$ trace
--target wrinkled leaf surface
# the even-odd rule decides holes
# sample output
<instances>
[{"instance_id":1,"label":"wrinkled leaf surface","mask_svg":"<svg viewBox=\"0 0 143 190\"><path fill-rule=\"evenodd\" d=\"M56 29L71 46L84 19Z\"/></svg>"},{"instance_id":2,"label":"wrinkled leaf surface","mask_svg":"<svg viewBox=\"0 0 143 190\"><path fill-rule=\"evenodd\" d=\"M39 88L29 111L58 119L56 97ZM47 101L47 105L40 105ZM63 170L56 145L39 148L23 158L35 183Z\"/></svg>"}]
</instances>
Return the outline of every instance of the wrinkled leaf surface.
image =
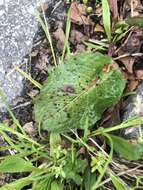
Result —
<instances>
[{"instance_id":1,"label":"wrinkled leaf surface","mask_svg":"<svg viewBox=\"0 0 143 190\"><path fill-rule=\"evenodd\" d=\"M39 95L35 101L35 113L36 121L40 124L42 128L51 131L62 132L70 130L68 129L82 128L86 121L88 116L89 124L90 126L96 122L100 119L103 112L107 108L118 102L122 94L125 84L124 78L119 70L110 69L110 72L103 72L103 67L113 62L110 57L95 53L83 53L68 58L65 63L61 63L56 67L54 71L50 73L48 79L45 83Z\"/></svg>"}]
</instances>

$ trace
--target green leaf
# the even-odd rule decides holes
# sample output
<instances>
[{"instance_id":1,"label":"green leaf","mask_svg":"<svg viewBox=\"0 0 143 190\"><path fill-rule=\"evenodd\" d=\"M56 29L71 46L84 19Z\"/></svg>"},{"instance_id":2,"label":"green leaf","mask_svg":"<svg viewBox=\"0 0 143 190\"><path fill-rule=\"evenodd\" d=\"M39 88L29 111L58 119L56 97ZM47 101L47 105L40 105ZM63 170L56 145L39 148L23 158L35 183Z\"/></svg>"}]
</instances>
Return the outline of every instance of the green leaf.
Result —
<instances>
[{"instance_id":1,"label":"green leaf","mask_svg":"<svg viewBox=\"0 0 143 190\"><path fill-rule=\"evenodd\" d=\"M100 119L103 112L109 107L113 105L118 102L122 94L123 90L125 86L125 82L123 77L120 71L112 69L108 72L102 72L103 67L113 62L110 57L95 53L83 53L75 56L69 57L65 64L61 63L56 67L54 71L50 73L47 81L41 90L40 95L36 98L35 103L35 115L36 121L40 124L42 128L50 131L59 132L63 132L68 131L71 129L80 128L84 127L88 117L89 126L93 125L96 122Z\"/></svg>"},{"instance_id":2,"label":"green leaf","mask_svg":"<svg viewBox=\"0 0 143 190\"><path fill-rule=\"evenodd\" d=\"M103 23L106 33L106 34L108 38L109 42L111 42L111 23L110 14L110 10L108 2L108 0L102 0L102 11L103 19Z\"/></svg>"},{"instance_id":3,"label":"green leaf","mask_svg":"<svg viewBox=\"0 0 143 190\"><path fill-rule=\"evenodd\" d=\"M95 132L94 131L92 135L94 136L96 135L100 135L107 134L107 133L115 131L129 127L133 127L137 125L142 125L143 123L143 117L138 117L134 116L136 117L132 117L118 125L112 127L104 128L102 127L98 128Z\"/></svg>"},{"instance_id":4,"label":"green leaf","mask_svg":"<svg viewBox=\"0 0 143 190\"><path fill-rule=\"evenodd\" d=\"M7 173L7 172L9 173L24 172L32 171L37 170L37 168L33 166L31 162L29 161L24 160L24 159L17 156L9 156L5 158L0 164L0 172Z\"/></svg>"},{"instance_id":5,"label":"green leaf","mask_svg":"<svg viewBox=\"0 0 143 190\"><path fill-rule=\"evenodd\" d=\"M35 180L35 183L33 183L32 190L49 190L51 186L52 178L51 176L47 176L46 174L45 178L44 178L40 180Z\"/></svg>"},{"instance_id":6,"label":"green leaf","mask_svg":"<svg viewBox=\"0 0 143 190\"><path fill-rule=\"evenodd\" d=\"M68 154L67 155L66 159L66 163L64 167L63 166L64 175L65 173L65 178L69 180L73 180L77 185L81 185L82 183L82 179L83 181L82 177L85 170L87 166L87 160L83 160L79 158L78 154L76 154L75 150L73 154L74 159L72 159L72 155L71 157L72 152Z\"/></svg>"},{"instance_id":7,"label":"green leaf","mask_svg":"<svg viewBox=\"0 0 143 190\"><path fill-rule=\"evenodd\" d=\"M6 184L2 187L0 187L0 190L20 190L24 188L25 186L29 185L33 182L32 178L28 176L28 177L23 178L21 179L15 180L15 181L8 184Z\"/></svg>"},{"instance_id":8,"label":"green leaf","mask_svg":"<svg viewBox=\"0 0 143 190\"><path fill-rule=\"evenodd\" d=\"M53 131L50 135L50 155L53 157L57 157L57 153L59 155L61 154L57 152L61 151L59 149L59 147L61 143L61 138L59 133L54 133Z\"/></svg>"},{"instance_id":9,"label":"green leaf","mask_svg":"<svg viewBox=\"0 0 143 190\"><path fill-rule=\"evenodd\" d=\"M97 44L97 45L92 43L86 42L83 43L88 47L88 48L97 50L101 50L106 51L107 49L107 48Z\"/></svg>"},{"instance_id":10,"label":"green leaf","mask_svg":"<svg viewBox=\"0 0 143 190\"><path fill-rule=\"evenodd\" d=\"M125 185L123 181L123 179L122 181L119 177L112 174L111 177L111 179L116 189L117 190L129 190L129 186L128 188L126 184Z\"/></svg>"},{"instance_id":11,"label":"green leaf","mask_svg":"<svg viewBox=\"0 0 143 190\"><path fill-rule=\"evenodd\" d=\"M128 141L120 137L112 135L110 135L111 138L113 142L114 151L116 152L122 157L128 160L138 160L142 158L143 154L143 146L142 142L141 144L135 144L137 145L129 143Z\"/></svg>"},{"instance_id":12,"label":"green leaf","mask_svg":"<svg viewBox=\"0 0 143 190\"><path fill-rule=\"evenodd\" d=\"M133 17L135 18L130 18L125 21L127 24L131 26L135 26L143 28L143 18L139 17Z\"/></svg>"},{"instance_id":13,"label":"green leaf","mask_svg":"<svg viewBox=\"0 0 143 190\"><path fill-rule=\"evenodd\" d=\"M95 182L95 181L97 178L96 173L91 173L90 167L87 167L84 173L83 178L84 189L87 190L91 190L91 188Z\"/></svg>"},{"instance_id":14,"label":"green leaf","mask_svg":"<svg viewBox=\"0 0 143 190\"><path fill-rule=\"evenodd\" d=\"M51 184L51 190L63 190L63 185L60 183L56 181L53 181Z\"/></svg>"}]
</instances>

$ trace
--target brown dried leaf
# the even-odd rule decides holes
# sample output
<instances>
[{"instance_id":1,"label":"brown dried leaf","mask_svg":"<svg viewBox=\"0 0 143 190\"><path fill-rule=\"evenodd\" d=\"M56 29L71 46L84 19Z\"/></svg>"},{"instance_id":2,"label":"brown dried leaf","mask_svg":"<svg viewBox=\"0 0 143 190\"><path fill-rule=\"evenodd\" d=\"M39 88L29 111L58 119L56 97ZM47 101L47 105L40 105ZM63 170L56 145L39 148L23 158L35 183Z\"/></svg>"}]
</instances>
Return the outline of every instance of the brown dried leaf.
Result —
<instances>
[{"instance_id":1,"label":"brown dried leaf","mask_svg":"<svg viewBox=\"0 0 143 190\"><path fill-rule=\"evenodd\" d=\"M36 127L35 128L33 122L28 122L30 123L26 123L23 127L23 128L28 135L32 137L36 136L37 132Z\"/></svg>"},{"instance_id":2,"label":"brown dried leaf","mask_svg":"<svg viewBox=\"0 0 143 190\"><path fill-rule=\"evenodd\" d=\"M70 42L75 45L76 44L77 44L81 43L84 39L85 37L84 36L80 31L76 30L72 30L70 36Z\"/></svg>"},{"instance_id":3,"label":"brown dried leaf","mask_svg":"<svg viewBox=\"0 0 143 190\"><path fill-rule=\"evenodd\" d=\"M89 25L91 24L91 20L90 20L89 16L85 16L86 14L86 6L83 4L78 4L77 2L73 2L71 5L71 19L73 23L81 25Z\"/></svg>"},{"instance_id":4,"label":"brown dried leaf","mask_svg":"<svg viewBox=\"0 0 143 190\"><path fill-rule=\"evenodd\" d=\"M98 5L97 6L95 11L96 15L100 16L101 14L102 16L102 6Z\"/></svg>"},{"instance_id":5,"label":"brown dried leaf","mask_svg":"<svg viewBox=\"0 0 143 190\"><path fill-rule=\"evenodd\" d=\"M85 52L85 45L83 44L77 44L76 48L76 52L74 53L80 53Z\"/></svg>"},{"instance_id":6,"label":"brown dried leaf","mask_svg":"<svg viewBox=\"0 0 143 190\"><path fill-rule=\"evenodd\" d=\"M102 26L98 24L97 23L94 29L94 32L104 32L104 30Z\"/></svg>"},{"instance_id":7,"label":"brown dried leaf","mask_svg":"<svg viewBox=\"0 0 143 190\"><path fill-rule=\"evenodd\" d=\"M125 55L123 54L128 54L139 53L140 51L141 46L143 41L143 29L135 28L129 35L125 42L123 43L118 52L118 56ZM133 66L135 61L135 57L127 56L129 57L125 57L120 59L125 66L129 73L133 73Z\"/></svg>"},{"instance_id":8,"label":"brown dried leaf","mask_svg":"<svg viewBox=\"0 0 143 190\"><path fill-rule=\"evenodd\" d=\"M138 80L143 80L143 70L137 70L135 71L136 77Z\"/></svg>"},{"instance_id":9,"label":"brown dried leaf","mask_svg":"<svg viewBox=\"0 0 143 190\"><path fill-rule=\"evenodd\" d=\"M65 42L65 35L63 30L61 26L59 24L59 26L55 32L53 34L55 38L57 41L57 45L59 49L63 49Z\"/></svg>"},{"instance_id":10,"label":"brown dried leaf","mask_svg":"<svg viewBox=\"0 0 143 190\"><path fill-rule=\"evenodd\" d=\"M38 11L40 12L44 11L48 11L47 10L49 7L47 2L43 3L42 2L41 6L38 7Z\"/></svg>"},{"instance_id":11,"label":"brown dried leaf","mask_svg":"<svg viewBox=\"0 0 143 190\"><path fill-rule=\"evenodd\" d=\"M126 15L124 14L130 11L130 16L128 15L130 17L135 17L140 15L140 10L141 12L143 8L140 0L125 0L123 8L123 14Z\"/></svg>"},{"instance_id":12,"label":"brown dried leaf","mask_svg":"<svg viewBox=\"0 0 143 190\"><path fill-rule=\"evenodd\" d=\"M114 22L116 22L118 19L118 9L117 0L109 0L109 3L111 11L113 15L113 17L112 17Z\"/></svg>"},{"instance_id":13,"label":"brown dried leaf","mask_svg":"<svg viewBox=\"0 0 143 190\"><path fill-rule=\"evenodd\" d=\"M133 73L133 67L135 59L136 58L130 57L125 57L121 59L122 62L126 68L129 73Z\"/></svg>"},{"instance_id":14,"label":"brown dried leaf","mask_svg":"<svg viewBox=\"0 0 143 190\"><path fill-rule=\"evenodd\" d=\"M130 74L132 73L128 73L124 71L122 71L123 74L126 81L129 80L127 81L132 81L136 79L135 75L133 74L135 73Z\"/></svg>"},{"instance_id":15,"label":"brown dried leaf","mask_svg":"<svg viewBox=\"0 0 143 190\"><path fill-rule=\"evenodd\" d=\"M128 91L131 92L135 90L139 83L139 81L137 80L132 80L134 81L130 81L127 87Z\"/></svg>"},{"instance_id":16,"label":"brown dried leaf","mask_svg":"<svg viewBox=\"0 0 143 190\"><path fill-rule=\"evenodd\" d=\"M105 128L110 127L108 126L113 126L118 125L121 121L120 117L120 113L118 112L120 112L119 107L120 107L120 103L117 105L113 108L113 107L106 110L103 115L100 125L104 127Z\"/></svg>"},{"instance_id":17,"label":"brown dried leaf","mask_svg":"<svg viewBox=\"0 0 143 190\"><path fill-rule=\"evenodd\" d=\"M129 54L133 53L137 53L141 50L140 49L142 43L143 37L143 29L139 29L138 28L134 29L125 42L126 43L122 43L124 44L122 45L120 50L121 50L125 53L131 53Z\"/></svg>"}]
</instances>

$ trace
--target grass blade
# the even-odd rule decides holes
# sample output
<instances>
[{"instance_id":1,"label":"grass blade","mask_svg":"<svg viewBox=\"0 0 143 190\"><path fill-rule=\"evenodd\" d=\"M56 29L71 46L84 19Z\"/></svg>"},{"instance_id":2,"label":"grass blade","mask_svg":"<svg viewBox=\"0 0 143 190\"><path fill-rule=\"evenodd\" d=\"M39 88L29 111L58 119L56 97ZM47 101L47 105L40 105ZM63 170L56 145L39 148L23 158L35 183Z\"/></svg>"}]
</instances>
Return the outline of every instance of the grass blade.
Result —
<instances>
[{"instance_id":1,"label":"grass blade","mask_svg":"<svg viewBox=\"0 0 143 190\"><path fill-rule=\"evenodd\" d=\"M44 31L47 38L49 42L52 53L53 58L54 62L54 65L57 66L57 63L55 54L52 42L52 40L49 30L48 24L46 20L45 14L42 6L42 9L44 21L43 21L38 12L37 13L36 15L37 19L41 26L43 30Z\"/></svg>"},{"instance_id":2,"label":"grass blade","mask_svg":"<svg viewBox=\"0 0 143 190\"><path fill-rule=\"evenodd\" d=\"M62 55L62 60L63 62L64 58L66 50L67 50L68 54L70 54L70 49L68 41L70 33L71 25L70 14L71 16L71 9L69 9L67 17L66 28L65 42Z\"/></svg>"},{"instance_id":3,"label":"grass blade","mask_svg":"<svg viewBox=\"0 0 143 190\"><path fill-rule=\"evenodd\" d=\"M106 136L109 141L111 149L109 155L109 156L106 162L102 171L102 173L100 173L100 174L96 181L93 185L91 189L92 190L96 190L98 188L101 181L103 177L107 170L108 166L112 160L113 154L113 144L112 140L109 135L105 134L104 133L105 138Z\"/></svg>"},{"instance_id":4,"label":"grass blade","mask_svg":"<svg viewBox=\"0 0 143 190\"><path fill-rule=\"evenodd\" d=\"M2 100L5 104L6 108L14 123L20 130L25 136L26 134L19 122L13 113L7 101L7 99L2 90L1 88L0 90L0 96Z\"/></svg>"},{"instance_id":5,"label":"grass blade","mask_svg":"<svg viewBox=\"0 0 143 190\"><path fill-rule=\"evenodd\" d=\"M25 72L17 66L13 67L22 75L26 78L33 84L40 89L42 88L42 85L36 81L30 76Z\"/></svg>"},{"instance_id":6,"label":"grass blade","mask_svg":"<svg viewBox=\"0 0 143 190\"><path fill-rule=\"evenodd\" d=\"M108 2L108 0L102 0L102 8L103 22L106 34L109 41L110 43L111 41L111 23L110 14L110 10Z\"/></svg>"},{"instance_id":7,"label":"grass blade","mask_svg":"<svg viewBox=\"0 0 143 190\"><path fill-rule=\"evenodd\" d=\"M105 128L100 128L94 132L93 131L92 136L97 135L104 134L102 133L107 133L121 129L129 127L134 127L134 126L143 124L143 117L134 117L130 119L129 120L122 123L113 127Z\"/></svg>"}]
</instances>

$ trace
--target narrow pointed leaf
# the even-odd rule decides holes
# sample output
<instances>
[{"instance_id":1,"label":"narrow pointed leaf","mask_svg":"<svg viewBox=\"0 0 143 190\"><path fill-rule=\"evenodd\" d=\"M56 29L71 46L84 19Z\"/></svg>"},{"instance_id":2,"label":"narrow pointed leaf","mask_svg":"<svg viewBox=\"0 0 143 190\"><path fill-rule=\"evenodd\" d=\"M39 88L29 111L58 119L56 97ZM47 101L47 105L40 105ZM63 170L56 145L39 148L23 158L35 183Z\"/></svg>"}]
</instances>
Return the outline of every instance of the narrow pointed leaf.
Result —
<instances>
[{"instance_id":1,"label":"narrow pointed leaf","mask_svg":"<svg viewBox=\"0 0 143 190\"><path fill-rule=\"evenodd\" d=\"M138 160L142 158L143 156L143 143L139 144L132 144L130 143L126 140L120 137L112 135L110 135L111 138L113 142L113 147L115 152L117 153L122 157L128 160Z\"/></svg>"},{"instance_id":2,"label":"narrow pointed leaf","mask_svg":"<svg viewBox=\"0 0 143 190\"><path fill-rule=\"evenodd\" d=\"M112 182L114 185L116 189L117 190L129 190L129 186L128 188L127 186L122 179L117 176L113 175L111 175L111 178Z\"/></svg>"},{"instance_id":3,"label":"narrow pointed leaf","mask_svg":"<svg viewBox=\"0 0 143 190\"><path fill-rule=\"evenodd\" d=\"M143 28L143 17L133 17L135 18L130 18L126 20L126 23L131 26L135 26Z\"/></svg>"},{"instance_id":4,"label":"narrow pointed leaf","mask_svg":"<svg viewBox=\"0 0 143 190\"><path fill-rule=\"evenodd\" d=\"M111 42L111 23L110 14L110 10L108 0L102 0L102 8L103 22L106 34L108 38L109 42Z\"/></svg>"}]
</instances>

